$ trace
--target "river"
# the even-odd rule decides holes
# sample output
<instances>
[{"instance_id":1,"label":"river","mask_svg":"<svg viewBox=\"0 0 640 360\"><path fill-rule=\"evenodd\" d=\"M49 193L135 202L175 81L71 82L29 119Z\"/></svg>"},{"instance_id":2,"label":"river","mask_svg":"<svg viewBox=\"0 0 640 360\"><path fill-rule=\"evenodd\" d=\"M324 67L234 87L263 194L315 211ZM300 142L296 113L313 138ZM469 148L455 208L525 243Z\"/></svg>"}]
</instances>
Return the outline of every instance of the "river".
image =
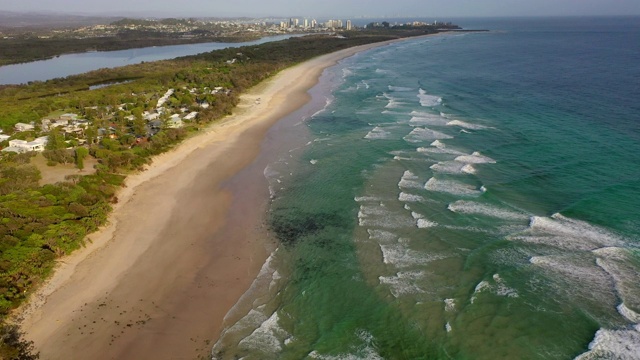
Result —
<instances>
[{"instance_id":1,"label":"river","mask_svg":"<svg viewBox=\"0 0 640 360\"><path fill-rule=\"evenodd\" d=\"M111 68L145 62L171 59L179 57L197 54L226 48L260 44L268 42L277 41L300 35L278 35L247 42L231 43L214 42L193 44L161 46L112 51L79 53L62 55L51 59L4 66L0 67L0 85L26 83L32 81L44 81L83 73L102 68Z\"/></svg>"}]
</instances>

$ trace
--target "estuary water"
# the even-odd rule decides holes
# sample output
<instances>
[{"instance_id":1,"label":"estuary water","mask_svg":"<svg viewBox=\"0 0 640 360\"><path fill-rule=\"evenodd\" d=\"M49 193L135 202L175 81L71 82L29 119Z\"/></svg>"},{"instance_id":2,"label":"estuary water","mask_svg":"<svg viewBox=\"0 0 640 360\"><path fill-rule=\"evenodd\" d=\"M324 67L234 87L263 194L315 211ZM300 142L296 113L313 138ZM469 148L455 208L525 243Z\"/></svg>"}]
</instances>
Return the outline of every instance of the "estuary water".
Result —
<instances>
[{"instance_id":1,"label":"estuary water","mask_svg":"<svg viewBox=\"0 0 640 360\"><path fill-rule=\"evenodd\" d=\"M62 55L51 59L19 64L8 65L0 67L0 85L11 84L20 84L32 81L44 81L83 73L103 68L111 68L145 62L171 59L183 56L193 55L233 47L249 46L274 41L283 40L297 35L280 35L271 36L248 42L230 43L215 42L194 44L159 46L114 51L92 52Z\"/></svg>"},{"instance_id":2,"label":"estuary water","mask_svg":"<svg viewBox=\"0 0 640 360\"><path fill-rule=\"evenodd\" d=\"M442 35L405 41L358 54L325 72L322 82L327 105L317 113L299 120L300 148L292 149L265 169L273 197L268 221L280 244L267 261L253 287L228 316L229 325L213 348L214 359L640 359L640 44L640 18L603 18L599 19L534 19L498 20L484 25L494 32Z\"/></svg>"}]
</instances>

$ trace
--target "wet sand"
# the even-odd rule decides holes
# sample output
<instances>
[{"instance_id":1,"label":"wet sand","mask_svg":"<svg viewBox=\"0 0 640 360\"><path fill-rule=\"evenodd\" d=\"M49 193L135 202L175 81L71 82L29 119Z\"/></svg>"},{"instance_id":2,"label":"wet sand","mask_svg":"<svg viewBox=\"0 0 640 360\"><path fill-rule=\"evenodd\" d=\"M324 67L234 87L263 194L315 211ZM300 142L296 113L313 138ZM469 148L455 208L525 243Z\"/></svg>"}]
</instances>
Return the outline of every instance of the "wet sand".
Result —
<instances>
[{"instance_id":1,"label":"wet sand","mask_svg":"<svg viewBox=\"0 0 640 360\"><path fill-rule=\"evenodd\" d=\"M315 85L324 69L357 52L385 44L378 43L351 48L316 58L286 70L243 95L235 113L181 144L170 152L158 156L145 171L129 177L106 227L91 235L87 247L61 260L55 274L33 297L20 313L27 339L34 342L43 359L192 359L207 355L222 329L224 316L251 284L271 250L263 220L269 196L264 177L254 171L239 173L259 155L261 141L271 126L309 101L308 90ZM243 183L241 187L228 186L230 180Z\"/></svg>"}]
</instances>

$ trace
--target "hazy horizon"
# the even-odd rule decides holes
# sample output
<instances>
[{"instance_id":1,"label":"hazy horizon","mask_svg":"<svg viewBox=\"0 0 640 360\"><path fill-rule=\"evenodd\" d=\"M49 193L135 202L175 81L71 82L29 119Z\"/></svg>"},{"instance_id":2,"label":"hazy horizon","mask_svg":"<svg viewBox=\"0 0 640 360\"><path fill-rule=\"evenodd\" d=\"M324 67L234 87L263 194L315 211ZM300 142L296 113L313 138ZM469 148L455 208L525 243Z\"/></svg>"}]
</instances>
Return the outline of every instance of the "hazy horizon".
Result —
<instances>
[{"instance_id":1,"label":"hazy horizon","mask_svg":"<svg viewBox=\"0 0 640 360\"><path fill-rule=\"evenodd\" d=\"M135 2L123 0L114 0L107 2L90 2L79 0L56 0L43 4L38 0L0 0L0 10L14 12L51 12L59 14L95 16L151 16L174 17L350 17L486 17L521 16L595 16L640 15L640 1L634 0L540 0L535 2L519 0L486 0L481 3L471 0L398 0L394 2L383 2L368 0L326 0L319 2L284 0L261 1L255 0L248 0L241 3L215 0L187 0L179 4L171 0L143 0Z\"/></svg>"}]
</instances>

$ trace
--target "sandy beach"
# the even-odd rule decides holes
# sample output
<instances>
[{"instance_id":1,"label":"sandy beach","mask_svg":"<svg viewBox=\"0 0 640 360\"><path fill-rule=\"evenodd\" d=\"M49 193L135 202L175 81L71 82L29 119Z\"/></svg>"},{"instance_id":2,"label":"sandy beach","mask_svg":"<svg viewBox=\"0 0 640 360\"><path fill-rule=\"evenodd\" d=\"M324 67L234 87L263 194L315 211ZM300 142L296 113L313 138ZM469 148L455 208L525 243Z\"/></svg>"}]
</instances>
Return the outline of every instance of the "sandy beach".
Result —
<instances>
[{"instance_id":1,"label":"sandy beach","mask_svg":"<svg viewBox=\"0 0 640 360\"><path fill-rule=\"evenodd\" d=\"M267 130L280 119L304 105L311 98L306 92L316 84L323 70L340 60L363 50L383 45L378 43L351 48L319 57L288 69L244 94L235 113L181 144L171 151L155 158L145 171L127 178L126 185L118 194L119 201L109 219L109 225L91 235L86 247L61 260L54 275L20 311L21 324L28 340L33 340L43 359L191 359L207 355L222 329L224 316L250 285L269 253L263 221L268 194L264 176L242 179L247 186L236 192L224 184L255 159Z\"/></svg>"}]
</instances>

